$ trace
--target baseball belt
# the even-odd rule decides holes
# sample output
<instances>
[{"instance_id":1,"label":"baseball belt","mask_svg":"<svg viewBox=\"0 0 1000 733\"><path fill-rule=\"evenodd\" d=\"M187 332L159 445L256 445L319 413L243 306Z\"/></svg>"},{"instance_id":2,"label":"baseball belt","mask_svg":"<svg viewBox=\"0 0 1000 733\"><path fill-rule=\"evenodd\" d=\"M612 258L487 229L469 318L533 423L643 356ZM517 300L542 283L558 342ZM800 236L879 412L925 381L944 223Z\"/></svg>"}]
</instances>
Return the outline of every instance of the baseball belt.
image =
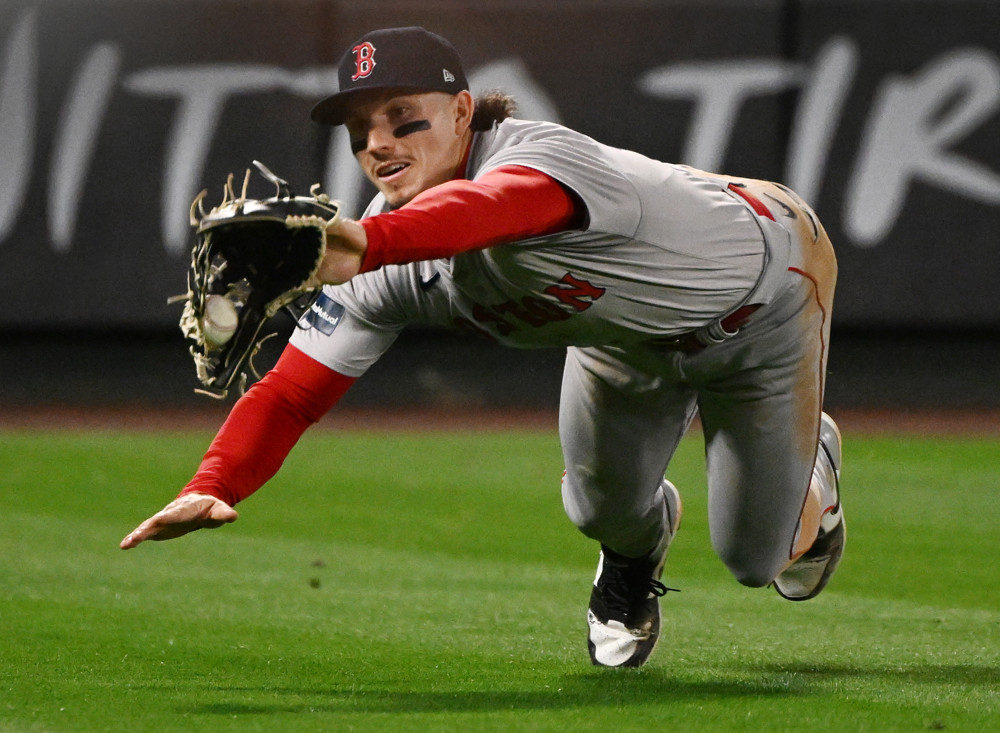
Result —
<instances>
[{"instance_id":1,"label":"baseball belt","mask_svg":"<svg viewBox=\"0 0 1000 733\"><path fill-rule=\"evenodd\" d=\"M705 329L700 329L671 337L655 339L651 342L658 346L690 354L699 352L709 345L722 342L735 335L739 330L763 304L757 303L742 306ZM743 198L758 215L774 221L774 217L764 204L755 196L738 184L730 183L727 187L731 192Z\"/></svg>"}]
</instances>

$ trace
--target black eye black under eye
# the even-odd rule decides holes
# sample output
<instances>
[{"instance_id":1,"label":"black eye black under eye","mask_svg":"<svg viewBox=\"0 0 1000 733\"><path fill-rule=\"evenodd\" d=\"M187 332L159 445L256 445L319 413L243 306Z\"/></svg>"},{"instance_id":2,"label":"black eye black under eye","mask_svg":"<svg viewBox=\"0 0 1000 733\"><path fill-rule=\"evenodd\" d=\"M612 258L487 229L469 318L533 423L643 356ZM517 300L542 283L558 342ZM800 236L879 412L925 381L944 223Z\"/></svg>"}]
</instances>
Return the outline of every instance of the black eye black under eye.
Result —
<instances>
[{"instance_id":1,"label":"black eye black under eye","mask_svg":"<svg viewBox=\"0 0 1000 733\"><path fill-rule=\"evenodd\" d=\"M393 130L393 136L398 139L417 132L431 129L431 124L429 120L422 119L405 123L400 125ZM367 148L367 137L350 138L350 149L355 156Z\"/></svg>"},{"instance_id":2,"label":"black eye black under eye","mask_svg":"<svg viewBox=\"0 0 1000 733\"><path fill-rule=\"evenodd\" d=\"M431 128L431 123L426 118L405 123L394 129L393 133L394 137L398 139L419 131L428 130Z\"/></svg>"}]
</instances>

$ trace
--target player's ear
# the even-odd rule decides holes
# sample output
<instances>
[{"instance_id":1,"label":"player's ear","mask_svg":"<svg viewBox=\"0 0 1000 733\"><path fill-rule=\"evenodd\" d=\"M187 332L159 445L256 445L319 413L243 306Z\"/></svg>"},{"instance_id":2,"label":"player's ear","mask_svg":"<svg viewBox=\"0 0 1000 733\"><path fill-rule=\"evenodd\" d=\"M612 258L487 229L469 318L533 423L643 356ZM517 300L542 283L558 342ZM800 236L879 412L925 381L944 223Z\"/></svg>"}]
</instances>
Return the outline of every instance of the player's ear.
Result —
<instances>
[{"instance_id":1,"label":"player's ear","mask_svg":"<svg viewBox=\"0 0 1000 733\"><path fill-rule=\"evenodd\" d=\"M467 90L459 91L455 96L454 108L455 118L455 131L457 135L462 135L471 123L475 107L475 103L471 93Z\"/></svg>"}]
</instances>

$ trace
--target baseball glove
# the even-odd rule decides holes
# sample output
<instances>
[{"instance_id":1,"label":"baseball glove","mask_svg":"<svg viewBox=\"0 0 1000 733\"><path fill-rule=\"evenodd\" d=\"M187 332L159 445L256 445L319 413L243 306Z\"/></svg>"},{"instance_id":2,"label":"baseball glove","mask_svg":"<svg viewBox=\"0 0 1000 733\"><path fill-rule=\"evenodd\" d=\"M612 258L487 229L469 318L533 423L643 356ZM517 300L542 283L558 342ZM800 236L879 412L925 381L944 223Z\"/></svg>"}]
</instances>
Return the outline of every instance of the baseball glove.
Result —
<instances>
[{"instance_id":1,"label":"baseball glove","mask_svg":"<svg viewBox=\"0 0 1000 733\"><path fill-rule=\"evenodd\" d=\"M176 299L185 302L180 324L204 389L195 390L222 400L236 381L245 390L248 370L259 376L251 362L265 340L276 334L261 335L264 324L284 308L297 320L313 299L307 295L319 286L310 282L325 254L325 227L339 215L339 205L313 186L308 197L293 195L287 182L279 178L257 161L253 162L262 175L277 186L276 196L262 200L246 198L251 172L248 168L240 197L235 196L232 174L226 182L222 203L206 212L204 208L205 190L192 202L190 220L196 235L189 272L187 294Z\"/></svg>"}]
</instances>

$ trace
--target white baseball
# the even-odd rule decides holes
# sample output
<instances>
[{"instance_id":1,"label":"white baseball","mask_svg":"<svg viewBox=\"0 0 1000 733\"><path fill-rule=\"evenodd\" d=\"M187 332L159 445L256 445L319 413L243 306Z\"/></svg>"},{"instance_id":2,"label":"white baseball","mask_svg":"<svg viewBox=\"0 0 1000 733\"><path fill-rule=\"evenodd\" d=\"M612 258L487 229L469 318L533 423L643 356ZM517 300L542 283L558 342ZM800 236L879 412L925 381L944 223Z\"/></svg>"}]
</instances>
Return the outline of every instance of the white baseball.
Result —
<instances>
[{"instance_id":1,"label":"white baseball","mask_svg":"<svg viewBox=\"0 0 1000 733\"><path fill-rule=\"evenodd\" d=\"M221 346L231 339L237 328L238 322L238 315L235 305L223 295L213 294L206 297L204 316L202 320L202 326L206 341L212 345Z\"/></svg>"}]
</instances>

